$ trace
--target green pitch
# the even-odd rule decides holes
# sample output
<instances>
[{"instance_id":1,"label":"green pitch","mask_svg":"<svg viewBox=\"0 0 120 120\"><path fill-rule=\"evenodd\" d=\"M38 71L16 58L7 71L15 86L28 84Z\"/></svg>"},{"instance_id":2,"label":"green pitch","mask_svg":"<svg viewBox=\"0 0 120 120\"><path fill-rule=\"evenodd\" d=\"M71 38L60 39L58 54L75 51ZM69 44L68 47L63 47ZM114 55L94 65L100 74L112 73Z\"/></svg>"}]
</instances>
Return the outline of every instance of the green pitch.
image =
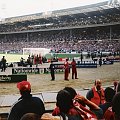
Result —
<instances>
[{"instance_id":1,"label":"green pitch","mask_svg":"<svg viewBox=\"0 0 120 120\"><path fill-rule=\"evenodd\" d=\"M0 58L1 60L2 56L6 56L5 57L8 63L13 62L19 62L22 56L26 61L29 55L15 54L0 54ZM48 59L51 59L55 57L60 58L67 58L80 57L80 54L76 54L66 53L58 53L54 54L47 54L44 56Z\"/></svg>"}]
</instances>

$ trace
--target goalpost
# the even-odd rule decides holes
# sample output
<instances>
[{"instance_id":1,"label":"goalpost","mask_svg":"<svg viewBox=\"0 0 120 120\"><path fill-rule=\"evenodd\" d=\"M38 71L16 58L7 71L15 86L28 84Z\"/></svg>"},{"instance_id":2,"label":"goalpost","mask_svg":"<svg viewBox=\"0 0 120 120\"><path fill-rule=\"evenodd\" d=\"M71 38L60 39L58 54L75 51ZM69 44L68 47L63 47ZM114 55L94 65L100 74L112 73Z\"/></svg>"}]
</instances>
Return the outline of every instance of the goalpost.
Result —
<instances>
[{"instance_id":1,"label":"goalpost","mask_svg":"<svg viewBox=\"0 0 120 120\"><path fill-rule=\"evenodd\" d=\"M41 56L45 56L46 54L50 52L50 49L44 48L23 48L23 55L37 55L41 54Z\"/></svg>"}]
</instances>

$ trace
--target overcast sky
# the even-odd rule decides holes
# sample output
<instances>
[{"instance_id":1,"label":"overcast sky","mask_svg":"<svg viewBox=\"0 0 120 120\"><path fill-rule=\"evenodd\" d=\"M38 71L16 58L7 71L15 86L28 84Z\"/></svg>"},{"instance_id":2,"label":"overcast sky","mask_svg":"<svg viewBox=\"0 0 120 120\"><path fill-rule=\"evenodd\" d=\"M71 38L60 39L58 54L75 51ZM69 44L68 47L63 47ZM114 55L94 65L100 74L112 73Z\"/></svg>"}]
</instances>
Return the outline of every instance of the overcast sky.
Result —
<instances>
[{"instance_id":1,"label":"overcast sky","mask_svg":"<svg viewBox=\"0 0 120 120\"><path fill-rule=\"evenodd\" d=\"M87 5L98 2L107 1L105 0L0 0L0 19L10 17L26 15L31 14L43 12L56 10L68 8L82 6Z\"/></svg>"}]
</instances>

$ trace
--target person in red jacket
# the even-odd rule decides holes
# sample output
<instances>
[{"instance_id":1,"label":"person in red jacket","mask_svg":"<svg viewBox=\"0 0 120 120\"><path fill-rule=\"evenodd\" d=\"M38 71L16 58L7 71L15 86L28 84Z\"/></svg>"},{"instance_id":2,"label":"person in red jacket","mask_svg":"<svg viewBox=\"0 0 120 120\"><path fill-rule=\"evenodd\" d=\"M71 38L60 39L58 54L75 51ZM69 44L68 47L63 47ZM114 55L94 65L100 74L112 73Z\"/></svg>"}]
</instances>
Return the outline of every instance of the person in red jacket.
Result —
<instances>
[{"instance_id":1,"label":"person in red jacket","mask_svg":"<svg viewBox=\"0 0 120 120\"><path fill-rule=\"evenodd\" d=\"M99 79L95 80L95 86L87 92L86 98L93 102L94 103L99 106L100 105L104 103L105 103L104 89L103 89L101 85L101 81L102 80Z\"/></svg>"},{"instance_id":2,"label":"person in red jacket","mask_svg":"<svg viewBox=\"0 0 120 120\"><path fill-rule=\"evenodd\" d=\"M57 101L56 105L57 105L55 109L53 110L52 115L55 116L62 114L61 113L61 112L66 113L66 114L74 116L75 115L79 115L86 118L90 120L97 120L97 117L95 113L93 112L97 111L98 112L96 113L101 115L101 111L102 112L100 108L95 104L88 100L84 97L80 95L78 95L74 89L70 87L65 87L64 89L58 92L57 99L58 97ZM83 104L83 103L89 107L87 108L81 105ZM90 107L93 111L90 111L89 108ZM70 96L70 97L69 99L68 92ZM71 102L68 100L72 100Z\"/></svg>"},{"instance_id":3,"label":"person in red jacket","mask_svg":"<svg viewBox=\"0 0 120 120\"><path fill-rule=\"evenodd\" d=\"M42 57L40 53L39 56L39 63L42 64Z\"/></svg>"},{"instance_id":4,"label":"person in red jacket","mask_svg":"<svg viewBox=\"0 0 120 120\"><path fill-rule=\"evenodd\" d=\"M74 58L71 63L72 67L72 78L73 80L75 75L75 79L78 79L77 76L76 62Z\"/></svg>"},{"instance_id":5,"label":"person in red jacket","mask_svg":"<svg viewBox=\"0 0 120 120\"><path fill-rule=\"evenodd\" d=\"M67 58L64 64L65 73L64 74L64 80L70 80L68 79L69 73L69 65L68 60Z\"/></svg>"}]
</instances>

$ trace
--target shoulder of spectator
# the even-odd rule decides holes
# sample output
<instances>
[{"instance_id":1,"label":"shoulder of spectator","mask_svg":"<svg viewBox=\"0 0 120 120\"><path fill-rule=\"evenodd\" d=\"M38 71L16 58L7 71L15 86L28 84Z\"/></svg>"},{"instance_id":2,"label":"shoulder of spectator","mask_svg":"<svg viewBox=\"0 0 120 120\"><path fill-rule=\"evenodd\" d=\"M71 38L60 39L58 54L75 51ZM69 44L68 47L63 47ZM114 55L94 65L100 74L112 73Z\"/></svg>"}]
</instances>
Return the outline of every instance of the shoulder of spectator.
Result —
<instances>
[{"instance_id":1,"label":"shoulder of spectator","mask_svg":"<svg viewBox=\"0 0 120 120\"><path fill-rule=\"evenodd\" d=\"M90 100L92 97L93 99L94 93L93 95L93 90L91 89L87 92L86 97L86 98Z\"/></svg>"}]
</instances>

